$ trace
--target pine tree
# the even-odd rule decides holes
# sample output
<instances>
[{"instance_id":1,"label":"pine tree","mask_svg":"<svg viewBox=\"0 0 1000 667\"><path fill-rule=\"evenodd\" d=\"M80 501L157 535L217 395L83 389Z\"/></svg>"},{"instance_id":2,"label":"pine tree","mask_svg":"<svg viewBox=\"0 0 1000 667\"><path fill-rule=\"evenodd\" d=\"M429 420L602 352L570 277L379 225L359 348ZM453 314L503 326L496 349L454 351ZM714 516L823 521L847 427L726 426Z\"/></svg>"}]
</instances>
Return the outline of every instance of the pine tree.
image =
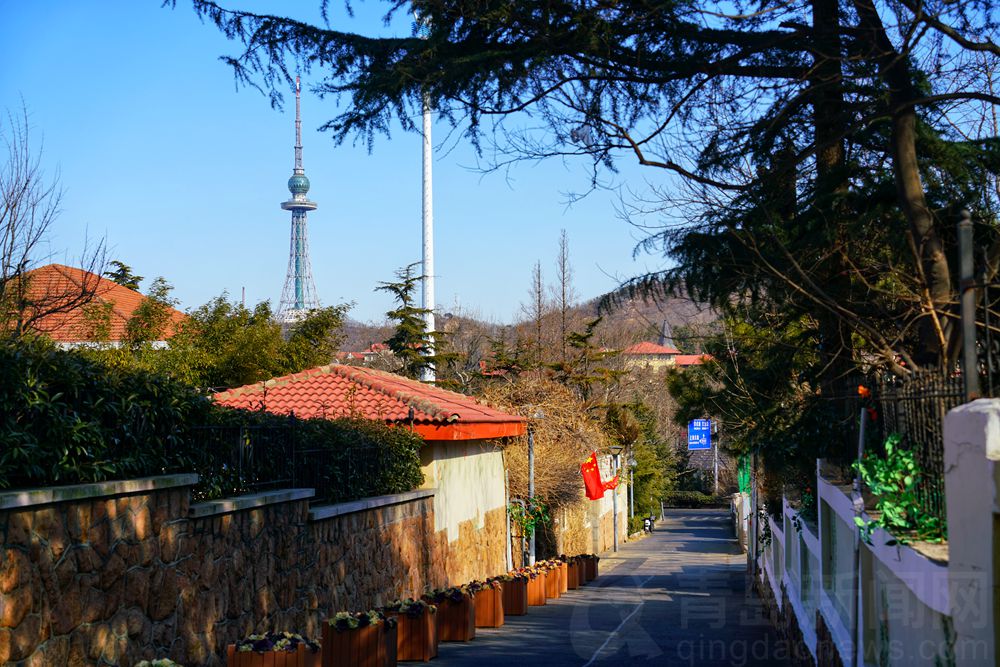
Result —
<instances>
[{"instance_id":1,"label":"pine tree","mask_svg":"<svg viewBox=\"0 0 1000 667\"><path fill-rule=\"evenodd\" d=\"M385 314L395 325L393 335L385 341L400 363L398 370L400 374L413 379L419 379L425 369L432 369L441 372L456 359L456 355L443 350L446 344L444 331L427 331L425 316L431 311L416 305L416 290L424 276L415 274L415 269L420 263L413 263L400 269L395 273L397 280L393 282L381 282L375 290L390 293L395 298L396 307Z\"/></svg>"}]
</instances>

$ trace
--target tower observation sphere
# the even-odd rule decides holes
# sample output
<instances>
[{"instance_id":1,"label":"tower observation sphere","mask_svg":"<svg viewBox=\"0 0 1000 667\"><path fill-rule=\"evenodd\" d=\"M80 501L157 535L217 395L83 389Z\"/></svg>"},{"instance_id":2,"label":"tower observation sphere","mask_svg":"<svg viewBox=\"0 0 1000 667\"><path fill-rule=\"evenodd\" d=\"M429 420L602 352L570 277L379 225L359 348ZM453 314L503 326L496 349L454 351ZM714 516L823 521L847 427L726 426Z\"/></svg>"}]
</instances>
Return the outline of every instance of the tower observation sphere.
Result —
<instances>
[{"instance_id":1,"label":"tower observation sphere","mask_svg":"<svg viewBox=\"0 0 1000 667\"><path fill-rule=\"evenodd\" d=\"M310 180L303 174L293 174L288 181L288 188L291 194L306 194L310 188Z\"/></svg>"}]
</instances>

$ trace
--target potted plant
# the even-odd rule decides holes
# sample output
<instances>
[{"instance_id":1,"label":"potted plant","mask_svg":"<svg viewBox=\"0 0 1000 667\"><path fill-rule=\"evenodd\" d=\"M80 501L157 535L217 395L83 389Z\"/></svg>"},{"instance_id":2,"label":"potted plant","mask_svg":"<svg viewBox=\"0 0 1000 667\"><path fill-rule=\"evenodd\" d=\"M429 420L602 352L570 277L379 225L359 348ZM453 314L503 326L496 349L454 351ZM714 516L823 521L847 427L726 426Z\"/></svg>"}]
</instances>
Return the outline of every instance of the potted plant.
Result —
<instances>
[{"instance_id":1,"label":"potted plant","mask_svg":"<svg viewBox=\"0 0 1000 667\"><path fill-rule=\"evenodd\" d=\"M530 566L521 568L520 572L528 578L527 589L527 600L529 606L542 606L546 604L546 579L547 577L545 569L536 564L535 566Z\"/></svg>"},{"instance_id":2,"label":"potted plant","mask_svg":"<svg viewBox=\"0 0 1000 667\"><path fill-rule=\"evenodd\" d=\"M439 641L457 641L466 642L475 638L475 602L472 593L466 585L433 590L424 595L424 599L438 607L437 620Z\"/></svg>"},{"instance_id":3,"label":"potted plant","mask_svg":"<svg viewBox=\"0 0 1000 667\"><path fill-rule=\"evenodd\" d=\"M566 566L567 580L567 590L576 590L579 586L578 559L574 556L567 556L563 555L559 557L564 561Z\"/></svg>"},{"instance_id":4,"label":"potted plant","mask_svg":"<svg viewBox=\"0 0 1000 667\"><path fill-rule=\"evenodd\" d=\"M545 594L546 598L557 599L561 596L560 583L560 568L554 561L543 561L542 566L546 569L545 590Z\"/></svg>"},{"instance_id":5,"label":"potted plant","mask_svg":"<svg viewBox=\"0 0 1000 667\"><path fill-rule=\"evenodd\" d=\"M529 576L517 570L513 570L493 579L501 583L503 610L505 616L525 615L528 611L528 594Z\"/></svg>"},{"instance_id":6,"label":"potted plant","mask_svg":"<svg viewBox=\"0 0 1000 667\"><path fill-rule=\"evenodd\" d=\"M469 587L474 594L475 627L489 627L496 628L504 625L504 612L502 582L495 577L483 582L470 582Z\"/></svg>"},{"instance_id":7,"label":"potted plant","mask_svg":"<svg viewBox=\"0 0 1000 667\"><path fill-rule=\"evenodd\" d=\"M169 659L161 658L162 659L147 660L143 660L136 664L135 667L184 667L184 666Z\"/></svg>"},{"instance_id":8,"label":"potted plant","mask_svg":"<svg viewBox=\"0 0 1000 667\"><path fill-rule=\"evenodd\" d=\"M560 594L566 593L568 590L568 565L564 558L553 560L557 567L559 575L559 588Z\"/></svg>"},{"instance_id":9,"label":"potted plant","mask_svg":"<svg viewBox=\"0 0 1000 667\"><path fill-rule=\"evenodd\" d=\"M387 617L379 611L372 610L365 612L339 612L327 621L322 630L322 667L394 667L396 663L396 619Z\"/></svg>"},{"instance_id":10,"label":"potted plant","mask_svg":"<svg viewBox=\"0 0 1000 667\"><path fill-rule=\"evenodd\" d=\"M596 554L585 554L580 557L584 560L585 570L585 577L588 582L596 579L598 575L598 563L600 559Z\"/></svg>"},{"instance_id":11,"label":"potted plant","mask_svg":"<svg viewBox=\"0 0 1000 667\"><path fill-rule=\"evenodd\" d=\"M397 661L428 661L437 656L438 644L436 613L437 608L423 600L408 599L394 602L384 608L386 615L396 618L397 648Z\"/></svg>"},{"instance_id":12,"label":"potted plant","mask_svg":"<svg viewBox=\"0 0 1000 667\"><path fill-rule=\"evenodd\" d=\"M321 663L320 643L300 635L287 632L267 632L269 633L251 635L227 647L227 667L290 667L320 667Z\"/></svg>"}]
</instances>

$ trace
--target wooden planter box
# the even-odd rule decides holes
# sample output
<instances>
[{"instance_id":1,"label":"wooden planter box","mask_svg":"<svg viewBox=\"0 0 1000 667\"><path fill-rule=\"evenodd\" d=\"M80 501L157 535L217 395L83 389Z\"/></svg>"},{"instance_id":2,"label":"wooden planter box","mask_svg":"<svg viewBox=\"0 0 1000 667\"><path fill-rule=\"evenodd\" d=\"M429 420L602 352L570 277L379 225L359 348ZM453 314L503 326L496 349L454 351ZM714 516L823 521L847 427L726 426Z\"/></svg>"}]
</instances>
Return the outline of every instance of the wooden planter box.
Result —
<instances>
[{"instance_id":1,"label":"wooden planter box","mask_svg":"<svg viewBox=\"0 0 1000 667\"><path fill-rule=\"evenodd\" d=\"M438 643L436 614L426 612L416 617L411 617L406 614L387 612L387 614L395 617L397 621L396 636L396 660L401 661L421 661L426 662L437 656L438 650Z\"/></svg>"},{"instance_id":2,"label":"wooden planter box","mask_svg":"<svg viewBox=\"0 0 1000 667\"><path fill-rule=\"evenodd\" d=\"M296 652L274 651L264 653L237 651L235 645L228 645L226 663L227 667L320 667L322 651L315 653L310 652L307 647L302 645L298 646Z\"/></svg>"},{"instance_id":3,"label":"wooden planter box","mask_svg":"<svg viewBox=\"0 0 1000 667\"><path fill-rule=\"evenodd\" d=\"M585 573L586 566L584 560L577 560L576 565L576 573L578 584L578 586L583 586L587 583L586 572Z\"/></svg>"},{"instance_id":4,"label":"wooden planter box","mask_svg":"<svg viewBox=\"0 0 1000 667\"><path fill-rule=\"evenodd\" d=\"M495 589L490 586L476 593L474 601L475 617L475 627L485 627L496 628L504 625L504 609L502 589Z\"/></svg>"},{"instance_id":5,"label":"wooden planter box","mask_svg":"<svg viewBox=\"0 0 1000 667\"><path fill-rule=\"evenodd\" d=\"M527 602L529 606L542 606L546 604L546 582L547 576L543 573L533 579L529 579L527 586Z\"/></svg>"},{"instance_id":6,"label":"wooden planter box","mask_svg":"<svg viewBox=\"0 0 1000 667\"><path fill-rule=\"evenodd\" d=\"M546 598L557 599L561 596L560 589L560 577L559 568L546 571L545 592Z\"/></svg>"},{"instance_id":7,"label":"wooden planter box","mask_svg":"<svg viewBox=\"0 0 1000 667\"><path fill-rule=\"evenodd\" d=\"M567 574L567 586L569 590L574 590L578 588L580 584L579 577L579 567L576 561L571 561L566 564Z\"/></svg>"},{"instance_id":8,"label":"wooden planter box","mask_svg":"<svg viewBox=\"0 0 1000 667\"><path fill-rule=\"evenodd\" d=\"M565 562L561 562L558 569L559 577L559 588L560 594L567 592L568 588L568 564Z\"/></svg>"},{"instance_id":9,"label":"wooden planter box","mask_svg":"<svg viewBox=\"0 0 1000 667\"><path fill-rule=\"evenodd\" d=\"M594 558L589 558L585 560L585 575L588 582L595 580L598 576L598 560Z\"/></svg>"},{"instance_id":10,"label":"wooden planter box","mask_svg":"<svg viewBox=\"0 0 1000 667\"><path fill-rule=\"evenodd\" d=\"M528 580L520 579L502 582L502 596L503 612L505 616L525 615L528 611Z\"/></svg>"},{"instance_id":11,"label":"wooden planter box","mask_svg":"<svg viewBox=\"0 0 1000 667\"><path fill-rule=\"evenodd\" d=\"M447 599L437 605L438 609L437 613L438 635L439 641L452 642L466 642L475 638L476 616L474 597L466 596L463 600L458 602Z\"/></svg>"},{"instance_id":12,"label":"wooden planter box","mask_svg":"<svg viewBox=\"0 0 1000 667\"><path fill-rule=\"evenodd\" d=\"M341 631L325 623L322 629L322 667L394 667L396 663L396 628L387 628L385 622L376 625Z\"/></svg>"}]
</instances>

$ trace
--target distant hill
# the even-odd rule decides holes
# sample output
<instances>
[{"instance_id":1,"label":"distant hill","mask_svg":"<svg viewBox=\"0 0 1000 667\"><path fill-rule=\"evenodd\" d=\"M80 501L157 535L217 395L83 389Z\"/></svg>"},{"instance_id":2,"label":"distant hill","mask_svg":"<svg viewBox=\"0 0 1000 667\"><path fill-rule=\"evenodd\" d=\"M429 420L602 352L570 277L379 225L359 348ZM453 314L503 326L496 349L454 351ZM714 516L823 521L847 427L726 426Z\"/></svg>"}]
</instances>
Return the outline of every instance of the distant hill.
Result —
<instances>
[{"instance_id":1,"label":"distant hill","mask_svg":"<svg viewBox=\"0 0 1000 667\"><path fill-rule=\"evenodd\" d=\"M716 314L705 306L684 298L662 298L651 300L634 298L625 300L606 313L596 333L597 342L604 347L619 349L644 340L657 341L665 320L672 332L673 344L686 353L701 352L701 339L717 318ZM438 314L437 327L460 338L472 335L478 339L475 348L485 349L484 339L496 337L504 329L529 337L533 336L534 323L524 320L508 324L501 324L459 314ZM345 324L343 350L362 351L374 343L383 342L392 335L392 325L386 322L376 323L364 323L349 319ZM598 317L598 305L603 297L596 297L572 308L567 314L567 327L571 330L581 330L586 322ZM549 338L561 328L561 315L550 308L542 322Z\"/></svg>"}]
</instances>

